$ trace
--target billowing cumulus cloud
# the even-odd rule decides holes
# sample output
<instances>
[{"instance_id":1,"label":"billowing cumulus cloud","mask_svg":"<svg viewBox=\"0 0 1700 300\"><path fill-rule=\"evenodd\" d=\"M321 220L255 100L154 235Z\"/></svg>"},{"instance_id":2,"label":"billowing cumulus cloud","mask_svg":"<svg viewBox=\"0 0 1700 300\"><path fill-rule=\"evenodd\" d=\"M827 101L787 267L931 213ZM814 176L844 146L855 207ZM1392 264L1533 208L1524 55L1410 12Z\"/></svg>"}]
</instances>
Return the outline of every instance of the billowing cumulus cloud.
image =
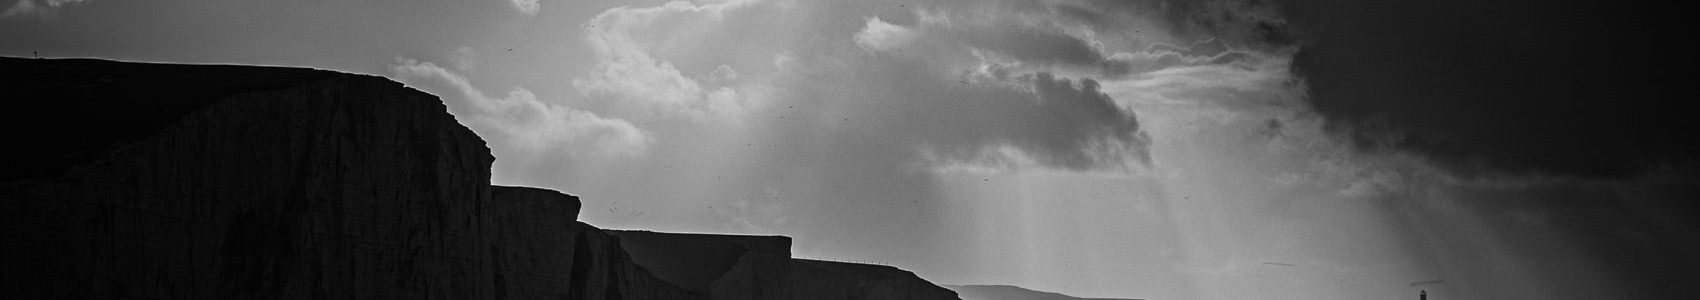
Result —
<instances>
[{"instance_id":1,"label":"billowing cumulus cloud","mask_svg":"<svg viewBox=\"0 0 1700 300\"><path fill-rule=\"evenodd\" d=\"M668 47L690 47L678 44L693 31L709 29L700 26L711 26L724 20L724 11L747 5L744 1L700 5L675 1L659 7L647 8L619 8L606 11L589 21L585 29L585 41L599 59L591 75L573 80L572 84L587 95L615 97L627 103L663 117L683 116L699 120L738 113L752 105L750 86L738 86L733 77L713 76L735 74L736 69L728 66L720 73L685 74L670 60L656 56Z\"/></svg>"},{"instance_id":2,"label":"billowing cumulus cloud","mask_svg":"<svg viewBox=\"0 0 1700 300\"><path fill-rule=\"evenodd\" d=\"M508 0L516 10L523 14L530 16L535 16L541 8L539 0Z\"/></svg>"},{"instance_id":3,"label":"billowing cumulus cloud","mask_svg":"<svg viewBox=\"0 0 1700 300\"><path fill-rule=\"evenodd\" d=\"M888 92L874 94L876 105L899 108L898 119L887 125L896 142L914 143L928 161L944 167L965 163L998 169L1018 169L1024 167L1044 167L1080 171L1098 169L1127 169L1135 164L1150 162L1144 150L1150 142L1133 114L1118 107L1110 97L1099 91L1098 83L1091 79L1074 80L1056 77L1048 72L1019 75L1000 81L984 78L967 82L928 78L924 70L909 69L893 65L893 73L882 74L905 82L888 81L874 82L874 88L890 88Z\"/></svg>"},{"instance_id":4,"label":"billowing cumulus cloud","mask_svg":"<svg viewBox=\"0 0 1700 300\"><path fill-rule=\"evenodd\" d=\"M877 51L883 51L890 50L908 43L910 40L914 39L917 34L914 30L884 22L875 16L874 18L868 18L864 29L854 35L855 40L857 44L870 50Z\"/></svg>"},{"instance_id":5,"label":"billowing cumulus cloud","mask_svg":"<svg viewBox=\"0 0 1700 300\"><path fill-rule=\"evenodd\" d=\"M651 108L651 113L705 117L748 111L753 122L813 123L842 130L829 135L872 134L887 138L880 143L907 154L900 160L943 167L970 163L1006 169L1033 167L1067 170L1125 169L1148 160L1144 150L1151 141L1142 134L1137 118L1100 91L1096 80L1063 73L1080 66L1094 67L1108 60L1097 48L1050 25L1035 25L918 8L889 15L910 25L894 24L877 15L788 12L777 8L823 9L831 4L781 1L747 1L699 5L679 1L653 8L621 8L604 12L586 25L586 40L600 60L591 75L573 82L590 96L604 95ZM829 39L815 42L733 43L712 38L758 36ZM816 19L782 26L751 26L746 19L786 20L786 12ZM718 53L753 53L772 59L713 63ZM751 90L761 91L769 103L753 100ZM738 74L734 79L720 74Z\"/></svg>"},{"instance_id":6,"label":"billowing cumulus cloud","mask_svg":"<svg viewBox=\"0 0 1700 300\"><path fill-rule=\"evenodd\" d=\"M1061 41L1080 41L1066 35L1035 34L1031 31L1011 30L1019 25L970 29L947 29L965 21L950 21L949 15L922 12L921 29L905 28L871 17L854 37L859 45L874 52L855 58L868 74L844 76L832 73L818 73L814 80L862 86L868 90L847 95L854 98L839 101L863 101L879 107L895 107L901 112L897 120L884 121L897 142L915 143L926 160L946 166L965 163L1000 169L1025 166L1037 166L1073 170L1129 167L1126 163L1149 162L1144 149L1151 142L1140 129L1136 115L1117 106L1112 98L1099 91L1097 80L1061 78L1045 67L1051 64L1092 64L1101 60L1096 51L1087 48L1055 50L1027 45L1051 45ZM1010 30L1008 35L995 35L992 29Z\"/></svg>"},{"instance_id":7,"label":"billowing cumulus cloud","mask_svg":"<svg viewBox=\"0 0 1700 300\"><path fill-rule=\"evenodd\" d=\"M402 81L442 96L458 116L487 138L506 143L525 152L534 153L561 149L570 154L629 156L642 154L650 141L649 134L624 120L601 117L594 113L541 101L529 90L516 88L503 97L492 97L473 87L467 78L432 63L403 58L399 58L391 68L392 74Z\"/></svg>"}]
</instances>

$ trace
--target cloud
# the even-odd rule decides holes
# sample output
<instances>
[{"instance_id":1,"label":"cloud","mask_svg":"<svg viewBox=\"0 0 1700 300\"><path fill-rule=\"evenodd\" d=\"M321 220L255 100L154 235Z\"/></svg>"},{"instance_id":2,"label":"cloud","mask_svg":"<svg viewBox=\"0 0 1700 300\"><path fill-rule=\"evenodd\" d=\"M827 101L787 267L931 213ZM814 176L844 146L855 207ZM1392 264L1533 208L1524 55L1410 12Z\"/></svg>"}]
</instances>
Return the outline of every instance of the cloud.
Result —
<instances>
[{"instance_id":1,"label":"cloud","mask_svg":"<svg viewBox=\"0 0 1700 300\"><path fill-rule=\"evenodd\" d=\"M642 154L652 138L649 133L624 120L602 117L594 113L540 101L534 93L522 88L516 88L503 97L492 97L474 88L468 79L432 63L398 57L390 72L399 80L443 96L450 106L460 108L457 115L466 120L485 137L504 141L526 152L535 153L557 149L562 149L572 154L584 154L620 156L633 156Z\"/></svg>"},{"instance_id":2,"label":"cloud","mask_svg":"<svg viewBox=\"0 0 1700 300\"><path fill-rule=\"evenodd\" d=\"M864 29L853 36L857 44L871 51L887 51L906 44L911 40L915 38L916 33L911 29L887 23L876 17L867 19Z\"/></svg>"},{"instance_id":3,"label":"cloud","mask_svg":"<svg viewBox=\"0 0 1700 300\"><path fill-rule=\"evenodd\" d=\"M56 11L62 7L70 5L79 5L87 2L89 0L19 0L0 13L0 19L24 15L36 15L44 17L50 17L55 15Z\"/></svg>"},{"instance_id":4,"label":"cloud","mask_svg":"<svg viewBox=\"0 0 1700 300\"><path fill-rule=\"evenodd\" d=\"M1001 18L973 23L969 23L957 18L958 22L941 29L944 34L967 46L1003 53L1022 61L1039 63L1084 66L1095 66L1104 62L1106 58L1099 48L1081 37L1069 34L1061 28L1049 23L1030 23L1008 18Z\"/></svg>"},{"instance_id":5,"label":"cloud","mask_svg":"<svg viewBox=\"0 0 1700 300\"><path fill-rule=\"evenodd\" d=\"M1022 19L956 7L938 7L934 9L918 9L916 25L910 26L895 25L877 17L868 18L862 30L853 36L859 46L870 51L905 52L898 49L912 46L916 52L929 52L930 58L937 59L940 52L968 53L979 52L1007 58L1011 61L1031 66L1030 71L1034 69L1071 68L1091 70L1095 72L1107 72L1126 68L1116 68L1117 62L1109 59L1100 45L1088 40L1091 32L1075 31L1055 22L1044 19ZM1006 13L1018 14L1024 11L1015 10Z\"/></svg>"},{"instance_id":6,"label":"cloud","mask_svg":"<svg viewBox=\"0 0 1700 300\"><path fill-rule=\"evenodd\" d=\"M963 89L947 88L936 90L917 88L908 92L933 95L933 99L895 99L916 102L906 108L916 112L938 114L930 117L918 115L904 122L914 134L928 161L948 168L958 163L1008 170L1033 167L1041 167L1080 171L1107 169L1127 170L1131 163L1150 163L1146 148L1151 140L1142 130L1135 115L1118 107L1113 99L1099 90L1098 82L1091 79L1071 80L1042 72L1018 76L1003 82L1011 85L992 85Z\"/></svg>"},{"instance_id":7,"label":"cloud","mask_svg":"<svg viewBox=\"0 0 1700 300\"><path fill-rule=\"evenodd\" d=\"M1130 23L1129 18L1146 18L1162 20L1164 33L1187 41L1210 39L1224 40L1246 47L1261 49L1277 49L1295 46L1302 33L1293 29L1286 15L1282 14L1281 5L1289 1L1245 0L1221 0L1187 1L1160 0L1156 1L1091 1L1079 5L1095 12L1086 14L1074 13L1070 15L1086 17L1076 19L1095 26L1114 26Z\"/></svg>"},{"instance_id":8,"label":"cloud","mask_svg":"<svg viewBox=\"0 0 1700 300\"><path fill-rule=\"evenodd\" d=\"M1436 159L1421 152L1358 147L1348 135L1325 126L1326 120L1306 106L1307 89L1290 71L1291 55L1275 52L1248 56L1241 65L1178 65L1106 83L1104 89L1141 113L1156 142L1153 157L1158 173L1172 181L1169 191L1208 201L1181 211L1234 222L1179 220L1184 226L1228 226L1228 232L1250 235L1225 238L1220 231L1195 232L1193 237L1201 240L1222 239L1193 250L1204 254L1195 265L1224 268L1200 278L1224 292L1208 298L1241 299L1235 278L1255 276L1257 270L1237 269L1236 260L1291 248L1286 255L1317 256L1301 265L1324 267L1335 271L1292 278L1336 278L1335 284L1363 279L1450 278L1446 285L1428 287L1432 295L1474 295L1494 299L1540 299L1563 295L1582 295L1593 298L1668 293L1696 262L1692 252L1696 244L1681 234L1696 227L1685 215L1696 211L1689 206L1667 203L1689 192L1669 193L1688 179L1605 181L1563 176L1467 175L1444 168ZM1262 235L1277 236L1296 245L1277 244L1254 252L1231 249L1270 244ZM1338 291L1334 298L1363 298L1347 294L1383 289L1366 285ZM1197 209L1211 206L1232 208L1228 210ZM1268 284L1264 278L1251 284Z\"/></svg>"},{"instance_id":9,"label":"cloud","mask_svg":"<svg viewBox=\"0 0 1700 300\"><path fill-rule=\"evenodd\" d=\"M919 8L896 14L830 13L841 4L780 1L734 1L702 4L677 1L654 7L620 7L603 12L585 24L585 43L595 53L596 64L588 75L573 80L573 85L587 96L611 98L646 115L697 120L731 118L771 126L797 127L800 121L852 131L826 135L829 140L855 131L882 137L881 148L907 153L899 164L922 164L944 169L969 166L1015 169L1082 171L1124 170L1150 161L1146 149L1151 140L1142 133L1136 116L1099 90L1098 81L1084 76L1099 73L1110 60L1098 47L1054 23L999 19L996 14L963 13L951 7Z\"/></svg>"},{"instance_id":10,"label":"cloud","mask_svg":"<svg viewBox=\"0 0 1700 300\"><path fill-rule=\"evenodd\" d=\"M1563 116L1572 105L1546 96L1587 83L1566 84L1548 89L1526 84L1523 79L1571 76L1540 72L1550 59L1508 62L1472 51L1405 51L1430 43L1452 43L1441 48L1499 49L1461 41L1503 44L1493 38L1457 40L1455 34L1468 35L1491 30L1460 30L1455 7L1418 4L1377 6L1375 10L1416 10L1361 24L1373 30L1336 23L1314 44L1296 45L1285 39L1304 34L1277 33L1286 21L1267 15L1212 16L1260 11L1255 5L1220 3L1188 8L1176 27L1212 37L1211 42L1155 47L1127 54L1143 56L1152 68L1105 85L1110 94L1140 110L1160 145L1196 144L1155 150L1157 163L1183 167L1183 151L1224 151L1193 165L1238 167L1227 171L1205 169L1174 172L1178 182L1196 184L1198 172L1216 172L1207 176L1267 175L1276 188L1217 179L1187 192L1248 191L1268 200L1226 198L1233 208L1280 207L1275 215L1244 214L1239 217L1283 220L1311 204L1341 215L1364 215L1374 221L1355 224L1386 230L1352 240L1347 247L1305 246L1314 251L1336 251L1347 256L1375 253L1376 261L1395 261L1413 266L1403 272L1415 279L1447 278L1447 284L1429 287L1430 294L1469 295L1486 299L1542 299L1566 295L1584 298L1653 298L1679 290L1700 260L1693 253L1700 243L1684 234L1698 228L1692 219L1700 210L1684 199L1692 197L1693 169L1666 165L1663 174L1630 173L1603 177L1574 169L1594 163L1615 164L1622 153L1610 150L1599 157L1584 155L1593 149L1630 148L1643 132L1610 117L1572 116L1554 124L1528 114ZM1381 111L1404 129L1427 129L1408 133L1433 140L1409 142L1420 145L1468 142L1460 148L1373 145L1362 140L1384 132L1358 127L1368 111ZM1599 105L1598 99L1589 99L1588 110L1656 124L1662 116L1615 112L1624 105ZM1323 5L1308 13L1344 13L1327 22L1361 20L1362 11ZM1392 241L1386 252L1362 250L1379 240ZM1314 189L1316 201L1282 197ZM1311 228L1303 234L1338 234L1349 230ZM1340 200L1374 204L1356 213ZM1509 48L1539 52L1551 45L1542 43ZM1457 78L1476 81L1459 85L1434 83ZM1516 161L1557 156L1575 161ZM1611 146L1595 148L1574 143L1580 139ZM1461 160L1488 164L1459 169ZM1250 222L1245 228L1262 227L1280 223ZM1553 143L1527 134L1558 136ZM1487 18L1491 24L1524 24ZM1648 138L1669 139L1657 133Z\"/></svg>"},{"instance_id":11,"label":"cloud","mask_svg":"<svg viewBox=\"0 0 1700 300\"><path fill-rule=\"evenodd\" d=\"M937 222L949 214L946 182L963 170L1013 176L1036 173L1061 176L1115 174L1120 178L1149 164L1151 143L1137 114L1119 107L1097 78L1107 51L1055 24L975 19L957 11L929 8L926 3L862 1L773 1L675 2L648 7L632 6L608 9L583 25L583 45L592 53L590 69L570 82L590 101L615 109L598 111L633 119L656 118L656 132L667 137L651 149L657 161L644 180L664 180L670 184L603 193L627 198L707 202L679 215L700 214L700 209L725 210L704 226L797 236L798 253L855 251L865 255L841 255L950 269L970 268L964 255L946 256L947 234ZM1070 41L1078 47L1057 51L1022 43L1048 43ZM751 207L786 207L780 214L741 210L738 202ZM1001 29L1027 30L1011 37L995 36ZM620 185L593 186L586 189L618 190ZM666 220L675 223L695 222L700 217ZM866 246L872 244L926 247Z\"/></svg>"},{"instance_id":12,"label":"cloud","mask_svg":"<svg viewBox=\"0 0 1700 300\"><path fill-rule=\"evenodd\" d=\"M1606 179L1631 179L1644 172L1672 165L1700 166L1700 144L1690 128L1700 125L1675 99L1686 98L1678 87L1688 83L1679 76L1657 76L1662 70L1689 69L1691 62L1629 63L1637 58L1658 56L1657 51L1611 43L1574 43L1570 41L1631 40L1654 41L1682 33L1681 10L1640 9L1627 6L1597 6L1582 2L1519 1L1422 3L1404 2L1377 5L1346 1L1289 0L1281 2L1298 23L1316 27L1295 65L1315 90L1308 102L1335 127L1355 127L1356 141L1365 145L1420 152L1460 172L1572 175ZM1492 13L1510 7L1539 7L1523 13L1500 15ZM1514 57L1495 53L1518 53Z\"/></svg>"},{"instance_id":13,"label":"cloud","mask_svg":"<svg viewBox=\"0 0 1700 300\"><path fill-rule=\"evenodd\" d=\"M535 16L540 9L540 0L509 0L515 9L521 13L530 16Z\"/></svg>"},{"instance_id":14,"label":"cloud","mask_svg":"<svg viewBox=\"0 0 1700 300\"><path fill-rule=\"evenodd\" d=\"M1205 6L1210 9L1234 11L1202 21L1186 18L1183 27L1209 28L1215 31L1174 37L1163 30L1168 25L1140 24L1162 16L1141 10L1126 8L1124 4L1080 3L1061 1L1043 5L1031 3L1000 3L989 7L945 4L917 10L913 26L898 25L878 17L868 18L863 30L855 34L856 43L866 50L912 55L898 48L908 47L913 52L943 52L974 53L982 58L998 61L1002 68L1029 72L1045 70L1108 78L1161 70L1169 67L1243 63L1245 58L1263 52L1291 52L1291 46L1276 47L1264 42L1248 43L1241 34L1220 34L1216 31L1240 31L1255 30L1232 25L1242 23L1217 20L1254 20L1271 24L1285 24L1266 7L1228 4ZM1080 5L1105 6L1092 8L1107 12L1085 11Z\"/></svg>"},{"instance_id":15,"label":"cloud","mask_svg":"<svg viewBox=\"0 0 1700 300\"><path fill-rule=\"evenodd\" d=\"M685 34L719 26L726 11L750 5L752 1L737 1L699 5L675 0L660 7L642 8L622 7L608 10L593 18L585 28L585 41L595 54L596 64L590 75L572 80L572 85L588 96L611 96L663 118L684 117L699 121L736 114L753 105L750 93L760 87L736 85L732 78L712 78L709 72L687 75L671 61L655 56L667 46L678 47ZM704 83L698 79L723 79Z\"/></svg>"},{"instance_id":16,"label":"cloud","mask_svg":"<svg viewBox=\"0 0 1700 300\"><path fill-rule=\"evenodd\" d=\"M454 68L463 72L475 70L478 54L472 47L462 46L448 53L447 58Z\"/></svg>"},{"instance_id":17,"label":"cloud","mask_svg":"<svg viewBox=\"0 0 1700 300\"><path fill-rule=\"evenodd\" d=\"M1167 298L1237 299L1262 295L1270 284L1351 282L1349 288L1291 289L1296 298L1370 298L1425 278L1449 278L1442 289L1486 298L1537 298L1533 287L1593 296L1650 281L1660 287L1659 276L1593 274L1672 274L1655 262L1668 257L1676 266L1693 266L1692 241L1678 234L1694 227L1684 210L1637 198L1633 191L1674 185L1513 176L1486 178L1461 175L1439 167L1436 157L1400 150L1363 149L1311 108L1314 77L1297 77L1294 69L1319 54L1293 42L1286 23L1266 1L963 1L914 3L877 1L671 3L654 7L617 7L586 24L584 41L594 54L591 72L572 81L584 93L667 117L740 120L745 126L706 137L687 153L736 167L712 168L696 181L702 188L677 190L657 197L712 198L722 215L719 227L798 235L799 253L827 249L862 252L880 260L919 257L911 262L928 272L961 270L961 235L938 223L966 208L991 212L997 199L972 199L951 207L944 191L976 190L980 198L1037 190L1039 180L1138 168L1153 175L1107 183L1115 190L1101 202L1066 202L1071 191L1010 196L1024 201L1016 210L1031 216L1089 216L1068 210L1071 204L1137 203L1149 206L1154 230L1176 230L1184 239L1161 241L1185 265L1210 266L1220 273L1194 276L1162 273L1196 280L1211 289L1196 292L1220 297ZM1012 269L1034 276L1083 273L1040 266L1047 255L1085 257L1072 249L1055 253L996 254L1028 260ZM1243 268L1261 261L1292 261L1317 272L1278 279L1246 279L1269 268ZM1006 240L1052 245L1079 230L1044 231L1046 219L1011 227L1043 236ZM1353 53L1323 53L1368 69L1388 61L1351 61ZM987 173L984 187L965 187L954 179ZM998 177L1026 179L1029 190L1003 187ZM745 211L744 207L786 206L777 214ZM1116 224L1106 218L1079 218L1080 224ZM1650 254L1615 260L1588 254ZM1445 62L1411 61L1445 70ZM810 221L778 225L776 218ZM1377 39L1402 39L1386 30ZM752 196L758 190L784 197Z\"/></svg>"},{"instance_id":18,"label":"cloud","mask_svg":"<svg viewBox=\"0 0 1700 300\"><path fill-rule=\"evenodd\" d=\"M886 130L895 147L916 148L916 159L941 170L994 170L1049 169L1073 171L1124 170L1150 161L1146 147L1152 142L1141 129L1138 118L1100 90L1098 81L1089 78L1069 79L1052 71L1084 66L1095 68L1106 59L1082 40L1060 32L1016 22L988 21L941 12L922 11L916 26L897 26L877 17L867 18L852 36L856 46L873 53L852 57L813 57L821 62L804 62L805 66L834 61L849 61L842 69L816 70L806 80L847 87L853 91L834 93L819 101L866 102L850 106L892 107L894 116L860 116L877 111L847 111L839 113L878 122L877 130ZM805 87L791 91L802 94L818 93Z\"/></svg>"}]
</instances>

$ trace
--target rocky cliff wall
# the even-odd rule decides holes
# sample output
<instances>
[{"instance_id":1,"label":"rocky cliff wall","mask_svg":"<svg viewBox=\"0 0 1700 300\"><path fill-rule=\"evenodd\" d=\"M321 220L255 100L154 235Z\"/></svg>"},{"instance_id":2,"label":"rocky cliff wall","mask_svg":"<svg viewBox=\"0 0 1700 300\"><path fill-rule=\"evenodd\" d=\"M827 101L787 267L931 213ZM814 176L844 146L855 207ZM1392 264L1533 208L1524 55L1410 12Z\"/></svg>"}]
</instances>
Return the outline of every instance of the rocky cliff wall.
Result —
<instances>
[{"instance_id":1,"label":"rocky cliff wall","mask_svg":"<svg viewBox=\"0 0 1700 300\"><path fill-rule=\"evenodd\" d=\"M787 299L791 296L789 267L791 238L782 236L759 236L671 233L644 231L608 231L619 238L624 248L633 258L636 263L656 273L657 277L682 287L709 294L716 299Z\"/></svg>"},{"instance_id":2,"label":"rocky cliff wall","mask_svg":"<svg viewBox=\"0 0 1700 300\"><path fill-rule=\"evenodd\" d=\"M114 135L59 133L52 122L27 127L55 140L82 140L93 148L77 163L3 184L0 191L0 252L7 253L0 268L0 293L24 298L142 298L177 299L378 298L463 299L489 296L488 270L480 265L480 208L488 200L490 155L482 140L447 114L444 105L434 97L379 77L329 73L297 81L255 84L242 89L220 85L231 78L249 76L244 70L213 66L137 66L173 72L222 74L226 78L195 83L157 81L177 78L169 74L103 74L103 70L133 70L119 67L61 71L92 80L85 86L72 86L64 93L49 89L23 98L45 103L62 101L90 104L67 111L34 110L29 113L79 119L79 114L122 115L132 105L99 106L106 101L152 103L183 108L134 124L79 120L133 133ZM125 93L108 99L65 99L110 86L125 87ZM27 90L38 82L3 82L7 91ZM210 89L227 93L184 92L176 89ZM8 62L8 76L20 71ZM149 86L163 90L149 94Z\"/></svg>"},{"instance_id":3,"label":"rocky cliff wall","mask_svg":"<svg viewBox=\"0 0 1700 300\"><path fill-rule=\"evenodd\" d=\"M575 262L587 266L599 260L575 247L583 239L579 233L586 228L575 221L581 205L577 197L548 190L519 187L494 186L491 190L490 212L487 216L493 230L487 234L491 268L497 270L492 276L493 297L499 299L565 299L572 294L573 279L584 281L592 273L587 270L573 273Z\"/></svg>"},{"instance_id":4,"label":"rocky cliff wall","mask_svg":"<svg viewBox=\"0 0 1700 300\"><path fill-rule=\"evenodd\" d=\"M491 156L483 141L448 114L440 99L383 78L295 68L145 64L100 61L0 59L0 87L18 104L4 111L14 145L35 156L9 156L0 188L0 282L0 298L313 299L531 299L573 297L580 299L690 299L691 295L656 279L626 258L614 238L576 220L579 204L575 197L540 189L489 186Z\"/></svg>"},{"instance_id":5,"label":"rocky cliff wall","mask_svg":"<svg viewBox=\"0 0 1700 300\"><path fill-rule=\"evenodd\" d=\"M546 189L498 186L493 188L489 220L493 223L489 249L491 267L498 271L493 274L493 299L707 299L706 293L689 291L658 279L647 270L636 264L621 246L620 240L601 229L575 220L581 204L577 197Z\"/></svg>"},{"instance_id":6,"label":"rocky cliff wall","mask_svg":"<svg viewBox=\"0 0 1700 300\"><path fill-rule=\"evenodd\" d=\"M814 291L838 291L842 299L955 299L904 270L790 261L788 237L684 234L604 230L576 221L581 204L577 197L543 189L489 185L492 157L483 140L455 121L438 98L380 77L295 68L124 63L95 60L45 60L0 58L0 89L11 100L0 115L9 148L0 181L0 299L784 299L820 299Z\"/></svg>"}]
</instances>

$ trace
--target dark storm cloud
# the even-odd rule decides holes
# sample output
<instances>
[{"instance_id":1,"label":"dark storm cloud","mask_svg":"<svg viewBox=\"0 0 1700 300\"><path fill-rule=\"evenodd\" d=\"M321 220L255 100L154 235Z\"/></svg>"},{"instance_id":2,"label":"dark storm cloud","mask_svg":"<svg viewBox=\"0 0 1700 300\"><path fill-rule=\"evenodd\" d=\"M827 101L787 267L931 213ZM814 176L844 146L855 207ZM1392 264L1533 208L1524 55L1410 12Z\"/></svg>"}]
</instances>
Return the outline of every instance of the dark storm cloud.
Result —
<instances>
[{"instance_id":1,"label":"dark storm cloud","mask_svg":"<svg viewBox=\"0 0 1700 300\"><path fill-rule=\"evenodd\" d=\"M1645 6L1559 1L1394 1L1294 0L1280 2L1283 12L1308 37L1294 65L1312 87L1311 104L1337 128L1354 128L1361 146L1388 146L1425 152L1456 170L1475 172L1552 173L1599 178L1624 178L1653 166L1675 164L1692 166L1700 147L1696 147L1691 110L1679 109L1686 77L1674 74L1694 69L1692 60L1643 60L1669 56L1669 48L1653 46L1672 43L1671 37L1685 36L1671 10Z\"/></svg>"},{"instance_id":2,"label":"dark storm cloud","mask_svg":"<svg viewBox=\"0 0 1700 300\"><path fill-rule=\"evenodd\" d=\"M925 100L937 103L916 106L917 111L934 111L937 116L909 120L924 135L922 144L937 150L955 160L970 161L984 159L991 147L1005 145L1014 147L1040 165L1075 170L1125 167L1128 162L1149 163L1146 147L1151 141L1140 129L1136 116L1117 107L1110 97L1099 91L1097 82L1090 79L1076 81L1055 77L1049 73L1038 73L1018 79L1024 84L1030 84L1031 92L1000 86L978 87L959 90L951 89Z\"/></svg>"},{"instance_id":3,"label":"dark storm cloud","mask_svg":"<svg viewBox=\"0 0 1700 300\"><path fill-rule=\"evenodd\" d=\"M881 123L879 130L888 130L894 141L921 148L939 162L1014 166L1031 163L1046 167L1074 170L1085 170L1126 167L1129 162L1149 163L1146 149L1150 141L1141 130L1135 114L1115 106L1114 100L1100 91L1098 83L1091 79L1074 80L1059 78L1048 72L1008 75L1004 77L961 79L942 76L926 62L907 59L872 56L877 68L851 79L870 93L863 98L871 104L898 108L897 120ZM1012 148L1020 153L1009 153L1003 150Z\"/></svg>"},{"instance_id":4,"label":"dark storm cloud","mask_svg":"<svg viewBox=\"0 0 1700 300\"><path fill-rule=\"evenodd\" d=\"M1197 34L1231 41L1257 47L1286 47L1297 41L1293 31L1288 28L1287 19L1278 11L1276 3L1266 0L1202 0L1198 1L1165 1L1162 6L1174 29L1184 34Z\"/></svg>"},{"instance_id":5,"label":"dark storm cloud","mask_svg":"<svg viewBox=\"0 0 1700 300\"><path fill-rule=\"evenodd\" d=\"M1031 8L1025 13L1047 15L1059 27L1082 26L1090 30L1090 35L1079 37L1083 43L1099 51L1102 59L1090 62L1081 61L1076 64L1093 63L1106 78L1154 71L1172 67L1214 64L1233 64L1243 61L1248 52L1282 52L1296 45L1297 36L1273 4L1266 1L1152 1L1054 1L1036 9ZM1113 53L1103 50L1106 46L1124 49Z\"/></svg>"},{"instance_id":6,"label":"dark storm cloud","mask_svg":"<svg viewBox=\"0 0 1700 300\"><path fill-rule=\"evenodd\" d=\"M868 18L853 39L865 52L855 57L802 57L803 62L850 59L856 67L832 72L814 72L816 82L799 86L818 86L821 81L852 90L821 97L806 94L818 91L805 88L794 98L850 103L847 115L871 114L861 119L879 120L869 126L904 147L919 149L923 160L938 164L959 164L997 168L1032 166L1079 171L1126 168L1129 163L1149 163L1148 141L1133 113L1117 106L1112 98L1100 91L1097 80L1059 78L1048 66L1098 68L1110 62L1127 64L1128 60L1106 58L1098 47L1049 23L1002 19L988 19L968 8L955 11L924 11L915 25L895 25L878 18ZM981 56L984 50L1003 56L992 60ZM873 108L893 108L894 114Z\"/></svg>"},{"instance_id":7,"label":"dark storm cloud","mask_svg":"<svg viewBox=\"0 0 1700 300\"><path fill-rule=\"evenodd\" d=\"M997 168L1031 164L1041 167L1081 171L1125 168L1130 163L1149 163L1147 148L1150 140L1141 129L1135 113L1118 108L1110 97L1100 91L1098 83L1090 79L1075 80L1057 77L1047 72L1011 75L1006 78L984 78L962 79L947 77L927 62L913 59L872 56L866 66L849 73L821 73L812 79L826 84L811 84L794 91L797 99L819 99L820 103L805 103L807 109L825 107L844 117L840 120L826 120L852 129L845 133L878 135L892 147L902 149L919 149L922 156L910 158L945 164L966 164Z\"/></svg>"},{"instance_id":8,"label":"dark storm cloud","mask_svg":"<svg viewBox=\"0 0 1700 300\"><path fill-rule=\"evenodd\" d=\"M1361 153L1410 154L1440 168L1448 186L1432 200L1415 192L1396 195L1390 205L1410 207L1389 219L1401 221L1417 260L1448 280L1442 288L1481 292L1469 294L1486 299L1533 299L1558 297L1652 299L1678 294L1698 277L1694 220L1700 213L1695 201L1695 123L1677 99L1686 77L1671 74L1692 70L1692 61L1656 59L1669 56L1668 40L1681 34L1670 10L1642 6L1558 1L1402 1L1278 0L1288 28L1302 36L1292 67L1308 86L1307 101L1335 131L1347 133ZM1514 184L1485 186L1470 183L1496 180Z\"/></svg>"}]
</instances>

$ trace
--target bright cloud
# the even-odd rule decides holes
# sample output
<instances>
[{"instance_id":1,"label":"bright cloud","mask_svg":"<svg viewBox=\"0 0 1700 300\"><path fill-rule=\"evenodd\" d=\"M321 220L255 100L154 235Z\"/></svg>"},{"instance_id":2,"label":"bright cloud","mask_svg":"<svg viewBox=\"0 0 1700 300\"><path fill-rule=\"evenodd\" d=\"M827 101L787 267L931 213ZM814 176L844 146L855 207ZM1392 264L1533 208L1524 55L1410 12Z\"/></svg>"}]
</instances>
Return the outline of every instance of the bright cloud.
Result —
<instances>
[{"instance_id":1,"label":"bright cloud","mask_svg":"<svg viewBox=\"0 0 1700 300\"><path fill-rule=\"evenodd\" d=\"M887 51L902 46L915 38L916 33L912 30L904 27L890 24L883 21L877 18L868 18L864 29L854 35L856 43L867 49L875 51Z\"/></svg>"},{"instance_id":2,"label":"bright cloud","mask_svg":"<svg viewBox=\"0 0 1700 300\"><path fill-rule=\"evenodd\" d=\"M526 152L535 153L556 149L565 149L568 153L621 156L635 156L643 153L651 138L647 132L624 120L602 117L594 113L540 101L534 93L522 88L516 88L503 97L492 97L474 88L468 79L432 63L403 58L398 58L391 68L392 74L402 81L442 95L451 103L451 107L465 107L458 114L487 137L494 136Z\"/></svg>"},{"instance_id":3,"label":"bright cloud","mask_svg":"<svg viewBox=\"0 0 1700 300\"><path fill-rule=\"evenodd\" d=\"M713 77L713 73L685 74L671 61L656 56L667 47L691 47L678 44L683 35L723 25L723 12L748 5L749 1L706 4L697 4L675 1L659 7L647 8L616 8L598 15L589 22L585 30L585 42L594 52L598 61L591 75L571 81L573 85L588 96L611 96L661 117L684 117L696 120L704 120L738 113L753 105L752 90L760 90L759 86L738 84L735 77ZM735 67L722 68L733 72L721 71L717 74L736 74Z\"/></svg>"},{"instance_id":4,"label":"bright cloud","mask_svg":"<svg viewBox=\"0 0 1700 300\"><path fill-rule=\"evenodd\" d=\"M539 0L509 0L515 9L523 14L530 16L535 16L541 8L540 5Z\"/></svg>"},{"instance_id":5,"label":"bright cloud","mask_svg":"<svg viewBox=\"0 0 1700 300\"><path fill-rule=\"evenodd\" d=\"M796 3L788 1L745 1L705 4L674 2L650 8L616 8L603 13L586 24L586 41L599 60L591 74L572 82L589 96L610 96L654 114L698 119L736 115L750 123L805 122L883 136L882 146L911 154L894 159L951 168L947 165L989 163L1011 170L1026 168L1074 170L1124 169L1149 159L1143 151L1150 140L1142 134L1137 118L1099 90L1098 82L1072 70L1097 68L1107 60L1098 49L1078 37L1057 30L1057 24L1012 22L917 8L890 15L832 14L832 3ZM998 56L1004 64L992 70L981 64L986 56ZM1076 46L1058 51L1049 50L1059 42ZM856 20L847 25L834 20Z\"/></svg>"}]
</instances>

